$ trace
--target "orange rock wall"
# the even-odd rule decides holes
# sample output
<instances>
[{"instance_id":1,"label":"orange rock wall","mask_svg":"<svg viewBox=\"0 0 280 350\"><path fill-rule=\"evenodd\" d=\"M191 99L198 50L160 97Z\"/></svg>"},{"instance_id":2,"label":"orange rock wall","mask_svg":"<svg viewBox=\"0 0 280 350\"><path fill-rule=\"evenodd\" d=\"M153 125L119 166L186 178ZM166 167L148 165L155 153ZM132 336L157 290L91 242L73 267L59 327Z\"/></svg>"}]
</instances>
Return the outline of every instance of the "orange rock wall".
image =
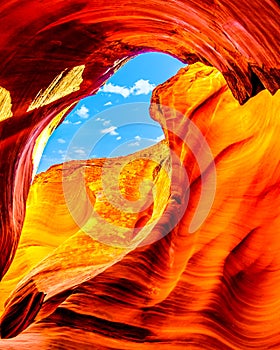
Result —
<instances>
[{"instance_id":1,"label":"orange rock wall","mask_svg":"<svg viewBox=\"0 0 280 350\"><path fill-rule=\"evenodd\" d=\"M6 304L1 326L2 336L16 338L0 341L0 346L20 347L89 348L93 346L99 349L154 349L159 346L168 349L260 349L277 347L280 340L278 330L280 306L279 297L280 246L278 238L279 224L279 184L280 180L278 142L280 131L278 113L280 101L278 92L273 97L265 90L242 106L234 99L221 74L213 68L197 64L180 70L177 75L157 88L153 93L151 115L163 125L171 156L164 142L149 149L149 157L169 158L173 169L169 186L164 169L155 172L156 162L141 163L141 152L126 158L127 167L120 180L124 187L125 197L138 196L139 180L161 181L159 192L155 192L154 202L164 191L170 193L163 204L164 212L154 218L156 225L146 233L146 237L164 234L178 214L186 198L185 193L189 191L190 195L186 210L176 226L164 237L146 245L131 245L131 236L114 240L121 233L120 226L135 227L137 217L114 216L116 230L111 247L103 243L102 235L111 235L113 231L106 232L105 225L95 225L98 241L76 226L62 196L62 166L56 166L36 177L29 196L26 220L16 258L3 282L3 291L14 289ZM198 171L197 147L196 154L190 151L190 120L198 126L211 148L214 163L206 165L204 181L211 187L215 184L215 196L211 210L200 228L193 233L189 233L189 226L199 201L202 176ZM112 209L105 204L104 208L97 203L102 187L99 179L102 161L91 161L85 164L66 163L66 171L72 173L71 180L74 187L80 168L86 165L85 178L93 207L112 223ZM182 168L189 174L190 187L186 188L180 177ZM141 215L153 221L154 210L150 208ZM83 216L87 210L80 198L78 207ZM174 170L176 157L181 160L181 166ZM171 111L157 108L161 106L173 106ZM211 182L213 171L216 175L216 184ZM112 170L119 160L110 161ZM14 277L21 279L16 289ZM131 176L130 181L121 181L126 176ZM179 110L181 119L176 119Z\"/></svg>"},{"instance_id":2,"label":"orange rock wall","mask_svg":"<svg viewBox=\"0 0 280 350\"><path fill-rule=\"evenodd\" d=\"M199 61L215 66L222 72L236 98L242 103L265 87L273 94L279 87L279 7L276 1L249 0L236 2L216 1L193 2L189 1L172 1L154 0L147 3L126 1L121 3L99 0L95 2L76 0L66 1L25 1L8 1L1 5L0 61L3 68L0 75L1 98L5 103L5 108L1 109L1 149L1 189L3 187L1 218L1 243L5 248L0 260L0 277L5 274L12 261L20 236L25 210L25 205L32 174L31 156L35 141L56 115L82 98L94 92L126 59L142 52L153 50L169 53L188 63ZM67 84L73 86L72 92L64 97L62 92ZM44 95L40 108L34 101L38 99L38 94Z\"/></svg>"},{"instance_id":3,"label":"orange rock wall","mask_svg":"<svg viewBox=\"0 0 280 350\"><path fill-rule=\"evenodd\" d=\"M162 1L109 3L101 1L24 1L7 1L0 6L1 16L0 49L1 66L0 77L0 145L1 224L0 247L1 305L3 312L1 320L1 338L0 345L2 349L32 348L137 349L162 347L168 349L254 349L279 348L279 221L279 84L279 7L276 1ZM131 56L152 50L169 53L188 63L201 62L182 70L176 76L154 91L150 113L164 128L170 155L171 172L170 187L163 171L158 174L161 184L168 187L170 196L160 201L162 194L152 192L156 207L147 207L139 217L128 218L129 228L138 228L127 236L121 236L122 245L107 250L87 234L83 234L69 216L65 223L66 207L62 202L61 212L48 222L44 221L52 212L48 195L40 188L40 216L34 220L29 214L38 210L32 200L40 182L36 180L30 193L30 205L27 209L26 224L29 228L22 231L28 193L35 164L49 135L79 99L94 93L107 78ZM191 234L189 230L204 187L209 193L215 185L215 196L206 220ZM205 155L199 143L190 145L190 120L198 127L210 147L215 162L205 162L202 175L197 160ZM138 180L130 183L134 200L138 193L133 186L143 179L155 180L153 176L159 169L151 162L146 172L140 171ZM130 244L131 240L140 233L162 239L146 245ZM152 220L155 224L152 230L145 230L139 223L147 224ZM59 179L54 187L61 199L61 185ZM52 185L56 175L51 169L48 174ZM51 229L53 224L61 229L61 236ZM158 108L158 104L171 107L173 111ZM166 152L162 150L150 150L151 154ZM87 190L93 204L96 198ZM87 218L85 207L79 212ZM12 292L4 307L4 300ZM129 199L130 190L124 190Z\"/></svg>"}]
</instances>

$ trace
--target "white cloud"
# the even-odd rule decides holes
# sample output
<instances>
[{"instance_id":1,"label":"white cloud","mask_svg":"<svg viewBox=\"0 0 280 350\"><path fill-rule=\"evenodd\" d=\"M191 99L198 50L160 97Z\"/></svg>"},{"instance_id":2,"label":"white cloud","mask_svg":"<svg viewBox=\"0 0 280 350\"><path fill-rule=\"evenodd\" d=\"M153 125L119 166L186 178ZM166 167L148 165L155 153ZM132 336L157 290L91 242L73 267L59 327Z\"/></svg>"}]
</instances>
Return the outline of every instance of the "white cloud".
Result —
<instances>
[{"instance_id":1,"label":"white cloud","mask_svg":"<svg viewBox=\"0 0 280 350\"><path fill-rule=\"evenodd\" d=\"M107 126L110 125L110 120L106 120L103 122L103 126Z\"/></svg>"},{"instance_id":2,"label":"white cloud","mask_svg":"<svg viewBox=\"0 0 280 350\"><path fill-rule=\"evenodd\" d=\"M59 138L58 137L57 142L61 144L65 144L66 142L63 138Z\"/></svg>"},{"instance_id":3,"label":"white cloud","mask_svg":"<svg viewBox=\"0 0 280 350\"><path fill-rule=\"evenodd\" d=\"M105 92L113 93L122 95L125 98L129 96L130 94L130 89L126 87L117 85L113 85L112 83L107 83L109 84L105 84L100 90L100 91Z\"/></svg>"},{"instance_id":4,"label":"white cloud","mask_svg":"<svg viewBox=\"0 0 280 350\"><path fill-rule=\"evenodd\" d=\"M82 155L84 156L85 154L85 150L81 148L79 149L75 149L74 152L75 154Z\"/></svg>"},{"instance_id":5,"label":"white cloud","mask_svg":"<svg viewBox=\"0 0 280 350\"><path fill-rule=\"evenodd\" d=\"M132 89L133 89L133 94L138 95L144 94L146 95L150 93L155 87L155 84L151 84L148 80L139 79L141 80L136 81Z\"/></svg>"},{"instance_id":6,"label":"white cloud","mask_svg":"<svg viewBox=\"0 0 280 350\"><path fill-rule=\"evenodd\" d=\"M117 140L121 140L121 136L119 136L115 139Z\"/></svg>"},{"instance_id":7,"label":"white cloud","mask_svg":"<svg viewBox=\"0 0 280 350\"><path fill-rule=\"evenodd\" d=\"M105 121L105 119L99 117L94 120L96 121Z\"/></svg>"},{"instance_id":8,"label":"white cloud","mask_svg":"<svg viewBox=\"0 0 280 350\"><path fill-rule=\"evenodd\" d=\"M165 136L163 135L158 136L155 140L154 138L154 141L159 142L165 139Z\"/></svg>"},{"instance_id":9,"label":"white cloud","mask_svg":"<svg viewBox=\"0 0 280 350\"><path fill-rule=\"evenodd\" d=\"M113 104L111 103L113 102L109 101L108 102L103 105L105 106L109 106Z\"/></svg>"},{"instance_id":10,"label":"white cloud","mask_svg":"<svg viewBox=\"0 0 280 350\"><path fill-rule=\"evenodd\" d=\"M102 92L112 93L119 94L126 98L130 95L139 95L143 94L147 95L148 94L155 88L155 84L151 84L148 80L141 79L137 81L136 81L133 86L129 88L125 86L115 85L111 83L106 84L99 90Z\"/></svg>"},{"instance_id":11,"label":"white cloud","mask_svg":"<svg viewBox=\"0 0 280 350\"><path fill-rule=\"evenodd\" d=\"M106 134L108 133L112 136L118 135L118 134L115 130L118 128L115 126L111 126L108 128L103 129L100 131L102 134Z\"/></svg>"},{"instance_id":12,"label":"white cloud","mask_svg":"<svg viewBox=\"0 0 280 350\"><path fill-rule=\"evenodd\" d=\"M89 109L84 105L82 105L75 113L80 117L84 119L87 119L89 116Z\"/></svg>"},{"instance_id":13,"label":"white cloud","mask_svg":"<svg viewBox=\"0 0 280 350\"><path fill-rule=\"evenodd\" d=\"M141 141L141 137L137 135L137 136L134 137L135 140L140 141Z\"/></svg>"},{"instance_id":14,"label":"white cloud","mask_svg":"<svg viewBox=\"0 0 280 350\"><path fill-rule=\"evenodd\" d=\"M140 146L140 144L137 140L136 142L129 143L128 146L131 147L136 147Z\"/></svg>"},{"instance_id":15,"label":"white cloud","mask_svg":"<svg viewBox=\"0 0 280 350\"><path fill-rule=\"evenodd\" d=\"M78 156L78 157L85 158L87 157L87 153L84 147L78 147L76 146L71 149L70 158L74 158Z\"/></svg>"},{"instance_id":16,"label":"white cloud","mask_svg":"<svg viewBox=\"0 0 280 350\"><path fill-rule=\"evenodd\" d=\"M77 125L81 124L81 121L74 122L68 121L70 120L65 120L65 122L64 120L62 124L69 125Z\"/></svg>"},{"instance_id":17,"label":"white cloud","mask_svg":"<svg viewBox=\"0 0 280 350\"><path fill-rule=\"evenodd\" d=\"M58 154L62 155L61 156L61 161L65 161L66 155L66 151L64 150L60 150L62 149L58 150Z\"/></svg>"}]
</instances>

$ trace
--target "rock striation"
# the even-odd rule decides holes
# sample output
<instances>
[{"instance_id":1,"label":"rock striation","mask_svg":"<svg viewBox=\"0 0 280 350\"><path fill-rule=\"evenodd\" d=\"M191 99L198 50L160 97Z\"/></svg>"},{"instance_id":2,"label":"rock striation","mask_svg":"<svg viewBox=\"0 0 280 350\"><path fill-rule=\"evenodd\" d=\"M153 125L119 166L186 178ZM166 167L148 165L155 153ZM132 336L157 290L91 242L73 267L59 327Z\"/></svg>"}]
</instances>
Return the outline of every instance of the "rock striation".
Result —
<instances>
[{"instance_id":1,"label":"rock striation","mask_svg":"<svg viewBox=\"0 0 280 350\"><path fill-rule=\"evenodd\" d=\"M280 105L279 92L272 96L264 90L241 106L233 96L221 73L214 68L198 63L182 69L172 78L154 90L150 110L151 116L162 124L166 140L137 154L110 160L96 160L70 162L52 167L46 172L36 176L28 197L26 219L15 258L1 285L2 318L0 347L21 348L58 348L139 349L154 349L160 345L165 349L254 349L277 348L280 341L278 329L280 307L279 300L280 243L278 238L279 222L279 182L280 178L278 142L280 131L278 113ZM115 208L103 193L101 168L108 167L110 175L120 163L124 164L116 185L124 197L133 202L144 194L147 199L151 193L152 202L137 213L128 214ZM191 223L201 205L208 198L214 187L215 193L209 212L194 232L190 232ZM90 221L92 230L86 230L92 207L103 221ZM65 194L64 181L77 190L70 199ZM89 200L84 200L79 188L81 173ZM194 135L191 122L195 124L203 135L203 140ZM213 156L208 158L203 147L204 139L210 147ZM141 182L147 183L145 191L140 192ZM73 220L82 217L83 226ZM113 224L108 231L105 222ZM114 183L108 194L114 192ZM65 181L62 174L68 174Z\"/></svg>"},{"instance_id":2,"label":"rock striation","mask_svg":"<svg viewBox=\"0 0 280 350\"><path fill-rule=\"evenodd\" d=\"M81 0L59 1L15 0L1 4L0 60L0 160L0 226L1 332L0 349L55 348L154 349L160 346L166 349L276 349L280 347L279 326L279 178L279 92L280 80L279 33L280 25L279 4L276 0L214 1L164 0L110 2ZM124 159L125 165L117 183L108 189L114 194L120 186L122 198L132 203L142 199L140 212L129 214L111 206L111 199L103 200L100 178L106 160L94 160L78 164L70 163L52 168L32 181L36 167L49 136L79 100L94 93L125 62L136 55L147 51L159 51L171 54L190 65L154 91L150 110L151 116L161 124L165 134L165 141L147 151L148 159L140 155ZM69 194L67 188L83 191L79 197ZM107 166L112 170L119 166L116 158ZM114 225L112 230L103 227L100 222ZM63 173L68 174L67 180L63 182ZM90 215L97 214L93 222ZM80 187L82 178L86 185Z\"/></svg>"}]
</instances>

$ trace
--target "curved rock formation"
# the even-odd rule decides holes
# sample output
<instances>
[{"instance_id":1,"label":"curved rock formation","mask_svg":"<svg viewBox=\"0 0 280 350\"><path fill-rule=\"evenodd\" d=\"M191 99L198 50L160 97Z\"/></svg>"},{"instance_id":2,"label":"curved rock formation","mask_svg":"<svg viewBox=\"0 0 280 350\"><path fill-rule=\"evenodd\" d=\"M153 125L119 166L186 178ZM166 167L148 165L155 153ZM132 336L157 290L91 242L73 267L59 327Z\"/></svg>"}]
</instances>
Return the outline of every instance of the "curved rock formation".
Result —
<instances>
[{"instance_id":1,"label":"curved rock formation","mask_svg":"<svg viewBox=\"0 0 280 350\"><path fill-rule=\"evenodd\" d=\"M278 346L280 341L279 328L279 297L280 245L277 232L279 225L279 155L277 143L280 133L280 122L278 116L280 101L278 93L273 97L265 90L242 106L234 99L221 74L213 68L197 64L184 69L154 91L150 114L162 124L170 150L169 154L164 142L146 151L148 158L158 156L158 163L142 159L144 151L124 158L126 165L120 178L125 196L131 200L137 195L140 180L149 179L160 184L154 195L154 206L142 211L139 219L147 218L134 235L144 232L144 238L157 235L157 240L143 245L138 239L134 245L131 233L125 238L119 227L136 228L139 216L125 216L120 212L113 213L110 203L103 200L100 179L103 161L96 160L83 163L67 162L64 169L73 188L78 188L80 169L85 169L86 188L92 206L103 218L114 223L117 240L112 237L112 245L102 243L102 236L114 232L96 221L93 232L102 230L93 237L76 225L72 217L75 207L84 217L88 211L83 196L71 198L76 207L66 206L62 185L62 166L56 166L36 177L29 196L27 216L17 256L3 283L3 290L13 291L6 304L1 323L1 337L16 337L0 343L13 349L20 343L21 348L39 347L70 348L130 349L155 348L160 343L164 348L225 349L261 349ZM203 180L209 188L216 185L215 196L209 215L193 235L189 233L189 225L196 212ZM214 163L204 164L203 175L198 166L204 150L200 144L191 145L200 140L191 136L190 120L198 126L211 148ZM168 161L169 157L173 169L169 184L166 170L157 168L161 160ZM169 233L171 222L176 219L189 191L190 195L186 210ZM182 168L187 170L190 186L182 190L187 182L182 182ZM150 221L156 221L151 230L144 231ZM120 160L110 160L110 167L115 167ZM163 197L163 192L168 194L159 206L157 199ZM20 281L16 288L14 278L19 276ZM56 212L51 204L55 196ZM213 171L217 175L213 184ZM68 342L69 335L76 338ZM225 123L225 111L229 117ZM173 109L163 108L172 105Z\"/></svg>"},{"instance_id":2,"label":"curved rock formation","mask_svg":"<svg viewBox=\"0 0 280 350\"><path fill-rule=\"evenodd\" d=\"M1 193L0 277L4 278L2 303L12 289L1 320L1 336L16 338L0 341L1 348L68 348L113 348L117 349L154 348L160 343L164 348L247 349L278 348L280 343L279 330L279 245L277 238L279 227L279 154L277 144L279 137L279 61L279 6L275 0L226 2L221 0L197 2L152 0L146 3L126 1L119 3L80 1L27 1L9 1L0 5L1 17L0 54L2 69L0 73ZM34 170L48 137L78 100L95 92L109 76L128 59L140 53L154 50L169 53L188 63L202 62L184 70L154 91L151 115L163 125L170 152L172 171L169 198L147 190L147 196L153 196L155 203L143 210L142 216L129 219L133 230L129 237L121 236L125 245L103 253L88 235L80 236L79 229L71 219L61 226L62 235L53 237L53 231L45 231L43 222L31 219L30 236L23 236L14 265L11 265L16 252L24 221L27 197ZM212 207L206 220L190 235L193 220L203 194L210 194L216 180L217 187ZM209 162L209 152L192 136L192 122L198 127L210 147L215 162ZM142 173L143 178L156 174L155 179L165 175L157 165L151 163L149 175ZM38 251L28 264L28 250L33 253L38 232L46 232L39 239ZM151 232L153 239L141 245L130 243L141 234L145 240ZM146 229L154 214L156 219L152 230ZM88 220L86 207L79 212L84 220ZM102 265L96 267L96 253ZM51 209L47 206L41 210L49 214ZM48 242L48 233L52 236L53 243ZM88 192L91 202L96 199ZM80 254L83 261L75 258Z\"/></svg>"},{"instance_id":3,"label":"curved rock formation","mask_svg":"<svg viewBox=\"0 0 280 350\"><path fill-rule=\"evenodd\" d=\"M199 61L215 66L222 72L233 92L240 102L244 102L264 87L274 94L279 87L279 40L277 34L279 30L279 8L276 1L243 1L232 3L223 1L196 3L185 1L152 1L146 4L124 1L122 5L100 1L94 2L75 0L68 2L52 1L42 2L30 1L7 2L2 7L2 30L0 36L0 56L2 67L0 78L2 94L8 92L11 98L13 118L6 119L1 124L2 143L1 148L1 188L5 189L2 196L1 224L1 245L5 246L5 250L1 257L0 277L5 274L14 256L22 227L26 200L32 171L31 156L35 141L55 116L77 100L95 92L100 85L129 57L150 50L156 50L169 53L188 63ZM63 98L59 87L67 81L73 88L73 92ZM48 95L41 99L42 107L37 104L39 92ZM84 67L81 80L80 71L76 67ZM55 83L58 89L49 89Z\"/></svg>"},{"instance_id":4,"label":"curved rock formation","mask_svg":"<svg viewBox=\"0 0 280 350\"><path fill-rule=\"evenodd\" d=\"M155 222L160 218L165 204L168 199L170 182L167 171L163 167L157 171L158 164L168 162L170 152L164 141L148 150L136 153L130 156L107 160L99 159L92 161L74 161L52 167L45 173L40 174L35 178L30 191L27 203L27 212L20 242L13 264L2 281L0 288L1 294L0 305L2 315L1 330L2 337L11 337L16 335L32 322L35 316L41 318L52 312L65 298L69 294L69 290L103 271L110 266L120 260L137 246L140 241L132 241L148 221ZM108 168L107 176L112 179L112 170L117 167L120 162L125 164L120 174L120 190L124 197L131 201L139 200L139 185L145 180L155 198L138 212L121 211L118 207L113 206L106 194L108 190L104 188L104 167ZM85 188L89 201L81 195L79 187L85 185L81 178L81 173L86 180ZM65 185L64 180L71 189L71 204L65 194ZM78 212L83 221L83 226L74 221L74 211ZM44 301L44 307L40 312L42 316L36 315L41 307L42 297ZM95 218L91 215L91 206L97 214ZM90 235L85 227L91 224ZM66 173L67 179L63 180ZM111 190L110 195L115 191Z\"/></svg>"}]
</instances>

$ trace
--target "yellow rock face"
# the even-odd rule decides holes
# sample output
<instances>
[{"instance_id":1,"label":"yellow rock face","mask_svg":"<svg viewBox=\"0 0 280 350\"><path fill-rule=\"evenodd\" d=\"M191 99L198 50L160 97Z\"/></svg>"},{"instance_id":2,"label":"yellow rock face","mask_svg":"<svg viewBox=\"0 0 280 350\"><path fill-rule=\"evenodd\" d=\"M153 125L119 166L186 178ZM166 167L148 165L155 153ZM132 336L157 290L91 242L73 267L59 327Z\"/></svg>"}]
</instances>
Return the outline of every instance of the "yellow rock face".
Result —
<instances>
[{"instance_id":1,"label":"yellow rock face","mask_svg":"<svg viewBox=\"0 0 280 350\"><path fill-rule=\"evenodd\" d=\"M4 88L0 86L0 122L11 117L12 117L12 106L10 93Z\"/></svg>"},{"instance_id":2,"label":"yellow rock face","mask_svg":"<svg viewBox=\"0 0 280 350\"><path fill-rule=\"evenodd\" d=\"M140 243L134 240L145 225L159 219L168 200L170 181L169 150L164 140L161 143L148 150L117 159L97 159L90 161L74 161L52 167L47 171L36 176L30 190L27 203L27 212L19 246L12 266L0 285L1 295L1 312L9 294L24 277L32 276L34 272L29 272L36 267L35 272L43 266L55 263L58 267L53 271L61 271L62 275L51 273L52 277L43 288L53 291L53 284L60 284L66 281L66 271L69 267L69 276L73 273L73 269L78 272L78 281L86 279L90 270L100 270L119 259ZM133 208L123 211L121 202L116 208L109 199L115 194L132 204L142 199L138 212ZM82 201L81 192L72 190L80 186L85 188L86 197ZM75 197L70 199L66 193L68 185ZM75 222L75 218L85 219L88 215L88 220ZM166 168L159 167L159 162L166 163ZM146 204L149 193L151 194L150 203ZM141 190L142 183L148 187ZM146 238L144 233L140 240ZM106 175L103 168L107 168ZM115 174L117 178L111 178ZM112 180L118 181L112 184ZM104 185L108 185L105 190Z\"/></svg>"},{"instance_id":3,"label":"yellow rock face","mask_svg":"<svg viewBox=\"0 0 280 350\"><path fill-rule=\"evenodd\" d=\"M76 91L78 91L83 80L82 75L86 65L81 65L73 68L67 72L66 70L60 73L50 84L44 91L39 91L37 95L28 108L27 111L28 112L36 108L38 108L51 103Z\"/></svg>"}]
</instances>

